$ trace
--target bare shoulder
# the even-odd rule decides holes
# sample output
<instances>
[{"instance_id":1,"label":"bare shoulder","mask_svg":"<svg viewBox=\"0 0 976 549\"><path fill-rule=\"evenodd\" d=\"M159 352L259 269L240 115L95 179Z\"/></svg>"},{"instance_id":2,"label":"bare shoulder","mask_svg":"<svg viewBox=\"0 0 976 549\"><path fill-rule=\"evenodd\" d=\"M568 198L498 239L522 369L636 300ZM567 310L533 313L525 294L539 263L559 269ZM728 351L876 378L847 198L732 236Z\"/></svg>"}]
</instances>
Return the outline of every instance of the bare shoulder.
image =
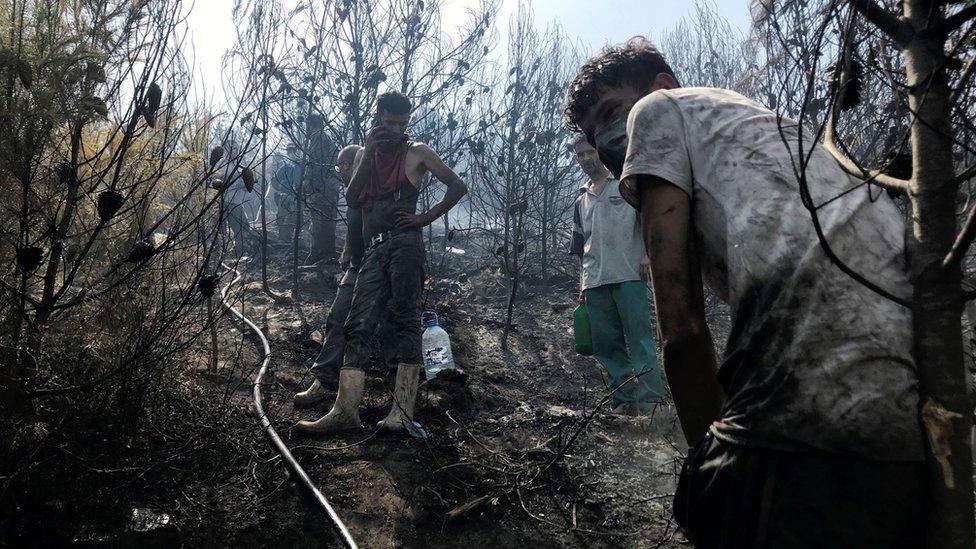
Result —
<instances>
[{"instance_id":1,"label":"bare shoulder","mask_svg":"<svg viewBox=\"0 0 976 549\"><path fill-rule=\"evenodd\" d=\"M443 162L439 155L429 146L422 142L411 142L407 157L407 162L409 166L415 166L419 171L424 172L431 170L437 175L440 169L443 165Z\"/></svg>"},{"instance_id":2,"label":"bare shoulder","mask_svg":"<svg viewBox=\"0 0 976 549\"><path fill-rule=\"evenodd\" d=\"M409 152L418 156L422 158L426 158L437 157L436 152L429 146L425 143L417 141L410 142L410 147Z\"/></svg>"}]
</instances>

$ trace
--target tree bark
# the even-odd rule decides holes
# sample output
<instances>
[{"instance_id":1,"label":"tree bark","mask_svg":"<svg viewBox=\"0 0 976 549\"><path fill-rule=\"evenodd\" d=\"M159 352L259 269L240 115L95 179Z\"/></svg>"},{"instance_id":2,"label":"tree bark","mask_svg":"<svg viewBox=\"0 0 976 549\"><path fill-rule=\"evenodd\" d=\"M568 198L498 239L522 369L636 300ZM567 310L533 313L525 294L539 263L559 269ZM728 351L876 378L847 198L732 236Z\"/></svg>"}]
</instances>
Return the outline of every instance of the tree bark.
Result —
<instances>
[{"instance_id":1,"label":"tree bark","mask_svg":"<svg viewBox=\"0 0 976 549\"><path fill-rule=\"evenodd\" d=\"M904 49L909 88L909 106L915 115L911 131L914 171L910 187L913 227L908 239L913 292L914 343L922 400L922 424L927 436L927 546L933 549L974 548L973 476L971 437L973 419L964 360L961 319L963 305L960 267L942 268L942 260L953 244L957 230L955 207L958 185L954 178L950 116L950 93L944 60L945 37L916 34ZM929 17L941 11L928 0L906 0L905 15L917 30L930 25Z\"/></svg>"}]
</instances>

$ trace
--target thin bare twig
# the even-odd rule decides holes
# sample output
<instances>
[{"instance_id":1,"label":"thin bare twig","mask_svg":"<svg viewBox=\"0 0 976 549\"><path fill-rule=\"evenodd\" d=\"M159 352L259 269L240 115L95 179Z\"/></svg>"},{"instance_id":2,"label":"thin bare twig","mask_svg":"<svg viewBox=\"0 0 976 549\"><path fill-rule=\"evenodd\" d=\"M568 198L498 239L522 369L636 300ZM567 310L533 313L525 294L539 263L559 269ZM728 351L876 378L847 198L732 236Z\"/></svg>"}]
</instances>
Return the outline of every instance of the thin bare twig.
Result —
<instances>
[{"instance_id":1,"label":"thin bare twig","mask_svg":"<svg viewBox=\"0 0 976 549\"><path fill-rule=\"evenodd\" d=\"M958 267L974 239L976 239L976 202L970 208L963 226L952 246L950 250L944 258L942 262L942 269L945 271Z\"/></svg>"}]
</instances>

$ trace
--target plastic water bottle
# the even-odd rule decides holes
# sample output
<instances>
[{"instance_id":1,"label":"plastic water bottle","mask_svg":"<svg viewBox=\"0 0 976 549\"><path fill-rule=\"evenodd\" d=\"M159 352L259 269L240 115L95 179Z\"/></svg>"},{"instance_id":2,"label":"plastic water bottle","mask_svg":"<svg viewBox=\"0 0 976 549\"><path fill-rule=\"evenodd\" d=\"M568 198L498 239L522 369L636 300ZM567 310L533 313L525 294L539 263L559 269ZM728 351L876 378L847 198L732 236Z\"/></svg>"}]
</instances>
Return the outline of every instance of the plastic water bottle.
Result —
<instances>
[{"instance_id":1,"label":"plastic water bottle","mask_svg":"<svg viewBox=\"0 0 976 549\"><path fill-rule=\"evenodd\" d=\"M438 324L436 314L432 312L424 312L423 319L426 327L422 336L422 344L425 370L427 380L432 379L442 370L456 368L452 353L449 335Z\"/></svg>"}]
</instances>

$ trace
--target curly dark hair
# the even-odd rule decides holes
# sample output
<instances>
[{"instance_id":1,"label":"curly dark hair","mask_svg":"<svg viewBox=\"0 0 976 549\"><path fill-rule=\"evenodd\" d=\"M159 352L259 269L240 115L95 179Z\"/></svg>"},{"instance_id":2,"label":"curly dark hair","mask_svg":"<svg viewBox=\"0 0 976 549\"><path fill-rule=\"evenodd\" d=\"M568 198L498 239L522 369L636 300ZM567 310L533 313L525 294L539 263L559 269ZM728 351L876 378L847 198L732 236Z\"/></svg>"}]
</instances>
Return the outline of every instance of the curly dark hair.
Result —
<instances>
[{"instance_id":1,"label":"curly dark hair","mask_svg":"<svg viewBox=\"0 0 976 549\"><path fill-rule=\"evenodd\" d=\"M412 110L412 104L409 98L399 91L388 91L377 96L376 107L377 113L386 113L392 115L409 115Z\"/></svg>"},{"instance_id":2,"label":"curly dark hair","mask_svg":"<svg viewBox=\"0 0 976 549\"><path fill-rule=\"evenodd\" d=\"M579 125L586 114L598 101L599 95L604 89L621 84L633 85L639 89L645 89L651 85L658 74L665 73L675 77L673 71L659 50L644 36L636 36L619 46L608 46L598 55L588 60L579 70L568 89L564 113L567 126L574 131L581 131Z\"/></svg>"}]
</instances>

